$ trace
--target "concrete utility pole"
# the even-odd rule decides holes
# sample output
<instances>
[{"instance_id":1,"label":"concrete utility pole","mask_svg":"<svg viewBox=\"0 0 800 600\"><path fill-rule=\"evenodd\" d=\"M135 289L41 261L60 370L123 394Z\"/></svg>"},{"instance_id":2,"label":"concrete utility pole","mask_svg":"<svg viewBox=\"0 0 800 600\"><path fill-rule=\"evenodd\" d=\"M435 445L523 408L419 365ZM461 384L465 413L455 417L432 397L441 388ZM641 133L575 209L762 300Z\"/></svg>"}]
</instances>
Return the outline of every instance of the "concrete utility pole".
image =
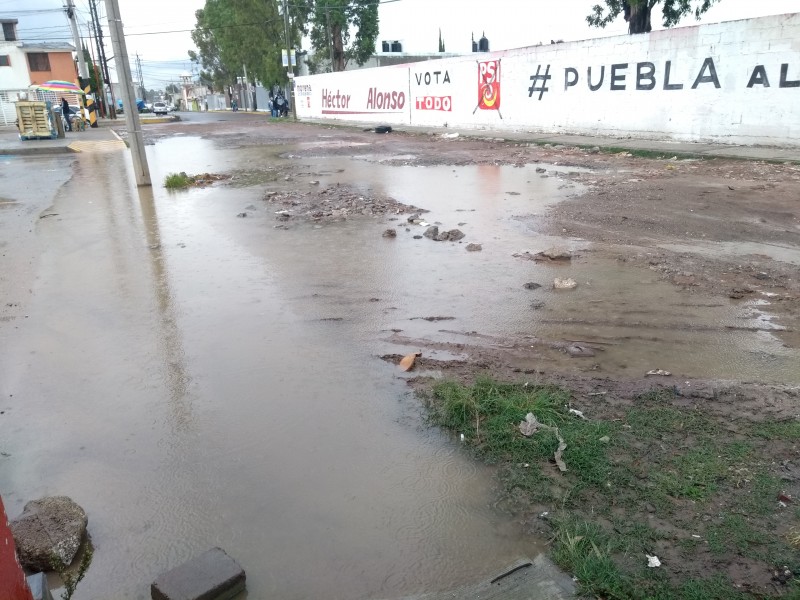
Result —
<instances>
[{"instance_id":1,"label":"concrete utility pole","mask_svg":"<svg viewBox=\"0 0 800 600\"><path fill-rule=\"evenodd\" d=\"M244 78L243 76L244 90L244 97L245 111L249 110L248 105L249 107L249 87L246 68L246 66L243 62L243 70Z\"/></svg>"},{"instance_id":2,"label":"concrete utility pole","mask_svg":"<svg viewBox=\"0 0 800 600\"><path fill-rule=\"evenodd\" d=\"M110 118L116 119L116 101L112 83L110 79L108 68L108 62L105 53L102 28L98 14L96 0L89 0L90 13L92 18L92 22L95 32L95 38L98 51L98 56L104 80L108 84L111 98L110 106L108 111ZM105 89L103 89L104 101L105 103Z\"/></svg>"},{"instance_id":3,"label":"concrete utility pole","mask_svg":"<svg viewBox=\"0 0 800 600\"><path fill-rule=\"evenodd\" d=\"M291 100L291 107L294 121L297 121L297 110L294 93L294 75L292 65L291 48L289 23L288 4L287 0L283 0L283 7L285 31L287 59L287 74L289 81L289 92L288 96Z\"/></svg>"},{"instance_id":4,"label":"concrete utility pole","mask_svg":"<svg viewBox=\"0 0 800 600\"><path fill-rule=\"evenodd\" d=\"M124 111L136 182L138 186L151 186L150 174L146 156L140 120L136 105L129 59L117 0L105 0L109 29L124 106Z\"/></svg>"},{"instance_id":5,"label":"concrete utility pole","mask_svg":"<svg viewBox=\"0 0 800 600\"><path fill-rule=\"evenodd\" d=\"M73 0L67 0L66 12L71 26L73 40L76 47L78 58L79 74L80 80L85 80L89 78L89 73L83 53L83 45L80 38ZM81 81L81 88L85 82Z\"/></svg>"}]
</instances>

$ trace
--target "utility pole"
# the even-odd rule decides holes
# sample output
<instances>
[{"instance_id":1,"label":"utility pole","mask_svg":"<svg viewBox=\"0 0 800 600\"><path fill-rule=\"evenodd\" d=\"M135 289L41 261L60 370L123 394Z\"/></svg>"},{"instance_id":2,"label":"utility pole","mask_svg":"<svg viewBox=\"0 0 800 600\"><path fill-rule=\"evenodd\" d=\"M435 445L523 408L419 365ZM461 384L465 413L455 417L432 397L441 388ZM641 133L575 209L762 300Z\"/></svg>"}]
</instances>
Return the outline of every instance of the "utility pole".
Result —
<instances>
[{"instance_id":1,"label":"utility pole","mask_svg":"<svg viewBox=\"0 0 800 600\"><path fill-rule=\"evenodd\" d=\"M289 23L288 4L287 0L283 0L283 7L285 31L287 59L287 74L289 81L289 92L288 96L291 100L291 107L294 121L297 121L297 109L294 94L294 75L292 65L291 48Z\"/></svg>"},{"instance_id":2,"label":"utility pole","mask_svg":"<svg viewBox=\"0 0 800 600\"><path fill-rule=\"evenodd\" d=\"M146 102L147 98L146 97L146 89L144 84L140 58L137 51L136 56L136 60L140 89L140 93L142 100Z\"/></svg>"},{"instance_id":3,"label":"utility pole","mask_svg":"<svg viewBox=\"0 0 800 600\"><path fill-rule=\"evenodd\" d=\"M95 32L95 37L101 69L104 81L108 84L111 98L111 105L108 112L111 119L116 119L116 101L112 83L110 79L108 68L108 62L105 53L102 28L97 9L97 0L89 0L90 13L92 18L92 22ZM105 104L105 88L103 88L104 102Z\"/></svg>"},{"instance_id":4,"label":"utility pole","mask_svg":"<svg viewBox=\"0 0 800 600\"><path fill-rule=\"evenodd\" d=\"M250 109L248 107L249 103L249 89L247 75L246 66L243 62L243 70L244 78L243 76L244 92L244 108L246 112Z\"/></svg>"},{"instance_id":5,"label":"utility pole","mask_svg":"<svg viewBox=\"0 0 800 600\"><path fill-rule=\"evenodd\" d=\"M124 111L136 182L138 186L151 186L150 174L146 156L140 120L135 103L135 93L133 87L131 69L117 0L105 0L109 29L124 106Z\"/></svg>"},{"instance_id":6,"label":"utility pole","mask_svg":"<svg viewBox=\"0 0 800 600\"><path fill-rule=\"evenodd\" d=\"M83 46L79 35L77 22L73 0L67 0L66 12L71 26L73 41L76 47L78 57L79 75L82 80L89 79L89 74L83 53ZM84 82L81 80L81 87L83 87Z\"/></svg>"}]
</instances>

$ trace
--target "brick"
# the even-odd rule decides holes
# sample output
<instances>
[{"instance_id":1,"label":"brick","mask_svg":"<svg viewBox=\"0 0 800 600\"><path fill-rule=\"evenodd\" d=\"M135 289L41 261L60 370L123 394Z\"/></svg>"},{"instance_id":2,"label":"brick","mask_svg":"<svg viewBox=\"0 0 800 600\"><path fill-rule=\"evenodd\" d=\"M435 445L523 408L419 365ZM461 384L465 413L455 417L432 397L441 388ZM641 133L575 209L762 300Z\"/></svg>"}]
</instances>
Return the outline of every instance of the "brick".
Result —
<instances>
[{"instance_id":1,"label":"brick","mask_svg":"<svg viewBox=\"0 0 800 600\"><path fill-rule=\"evenodd\" d=\"M151 585L151 599L156 600L229 600L245 590L246 575L241 566L220 548L212 549L159 576Z\"/></svg>"}]
</instances>

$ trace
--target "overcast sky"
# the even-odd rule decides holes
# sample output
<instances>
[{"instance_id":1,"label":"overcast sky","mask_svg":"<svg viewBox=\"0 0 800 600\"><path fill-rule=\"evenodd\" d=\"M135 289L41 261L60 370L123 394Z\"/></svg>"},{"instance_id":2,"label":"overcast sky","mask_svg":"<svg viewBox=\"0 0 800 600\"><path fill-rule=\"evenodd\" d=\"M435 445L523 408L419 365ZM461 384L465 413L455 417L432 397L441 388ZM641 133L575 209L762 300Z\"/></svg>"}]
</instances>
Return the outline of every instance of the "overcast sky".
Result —
<instances>
[{"instance_id":1,"label":"overcast sky","mask_svg":"<svg viewBox=\"0 0 800 600\"><path fill-rule=\"evenodd\" d=\"M515 48L561 39L567 41L627 33L627 25L621 18L605 29L590 28L584 19L597 0L396 0L380 5L380 40L401 40L406 52L431 52L437 50L440 27L448 52L470 52L472 32L477 40L485 32L492 50ZM179 74L192 68L186 51L193 47L189 32L195 24L194 12L204 5L204 0L119 0L130 55L140 54L146 87L161 89L168 82L177 80ZM20 39L62 41L71 39L61 0L0 0L0 18L19 18ZM705 23L800 11L800 0L721 0L700 21ZM74 0L81 24L89 21L88 0ZM681 25L695 25L695 19L690 16ZM654 27L660 28L660 16L652 20ZM101 14L105 14L104 2L99 1ZM111 56L110 42L106 42L107 55ZM145 35L154 32L175 32Z\"/></svg>"}]
</instances>

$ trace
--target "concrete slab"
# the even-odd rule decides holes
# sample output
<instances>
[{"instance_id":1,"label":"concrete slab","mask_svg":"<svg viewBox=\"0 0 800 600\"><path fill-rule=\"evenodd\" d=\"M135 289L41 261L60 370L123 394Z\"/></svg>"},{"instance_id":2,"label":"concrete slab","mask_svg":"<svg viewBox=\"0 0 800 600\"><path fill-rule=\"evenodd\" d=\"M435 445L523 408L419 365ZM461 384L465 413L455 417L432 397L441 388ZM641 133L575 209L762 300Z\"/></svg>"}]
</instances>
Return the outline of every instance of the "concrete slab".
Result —
<instances>
[{"instance_id":1,"label":"concrete slab","mask_svg":"<svg viewBox=\"0 0 800 600\"><path fill-rule=\"evenodd\" d=\"M220 548L216 547L159 576L151 586L151 599L156 600L230 600L245 590L246 576L241 566Z\"/></svg>"},{"instance_id":2,"label":"concrete slab","mask_svg":"<svg viewBox=\"0 0 800 600\"><path fill-rule=\"evenodd\" d=\"M33 596L33 600L53 600L53 597L49 589L45 573L41 572L28 576L26 580Z\"/></svg>"},{"instance_id":3,"label":"concrete slab","mask_svg":"<svg viewBox=\"0 0 800 600\"><path fill-rule=\"evenodd\" d=\"M560 570L545 555L539 555L533 560L521 559L510 565L494 576L478 583L443 592L437 592L405 597L398 600L451 600L455 598L462 600L568 600L576 598L576 589L572 578Z\"/></svg>"}]
</instances>

